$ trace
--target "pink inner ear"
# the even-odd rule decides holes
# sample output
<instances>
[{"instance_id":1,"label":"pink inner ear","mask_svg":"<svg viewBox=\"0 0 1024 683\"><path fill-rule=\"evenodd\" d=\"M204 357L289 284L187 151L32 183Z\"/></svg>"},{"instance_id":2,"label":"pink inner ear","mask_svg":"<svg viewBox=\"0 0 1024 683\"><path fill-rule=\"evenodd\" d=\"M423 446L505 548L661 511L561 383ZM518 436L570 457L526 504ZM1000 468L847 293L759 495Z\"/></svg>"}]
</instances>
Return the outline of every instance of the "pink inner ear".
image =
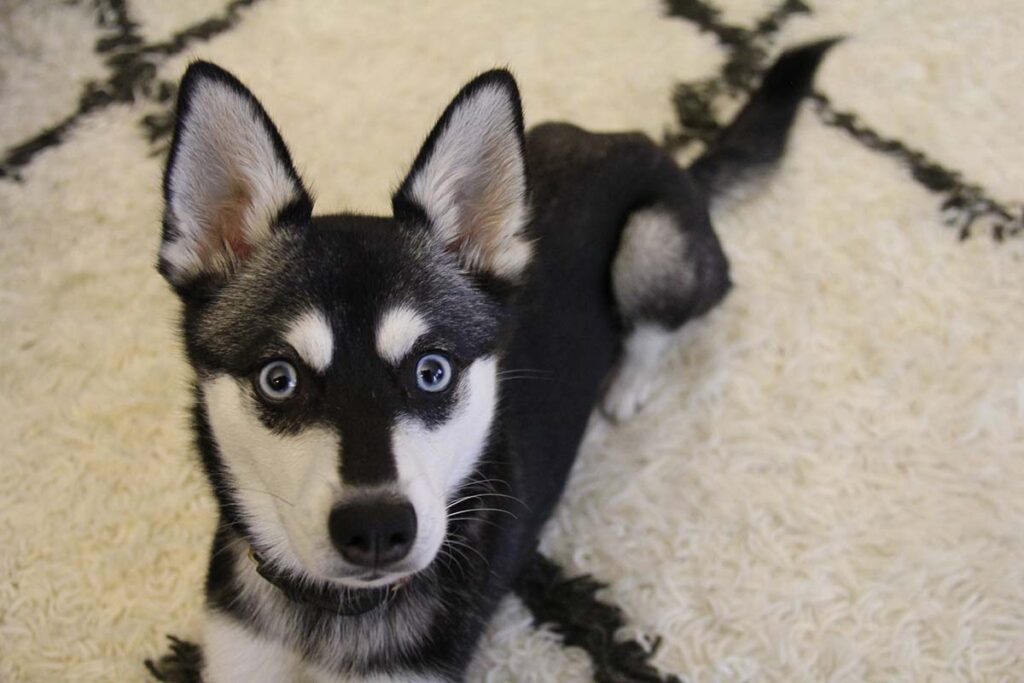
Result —
<instances>
[{"instance_id":1,"label":"pink inner ear","mask_svg":"<svg viewBox=\"0 0 1024 683\"><path fill-rule=\"evenodd\" d=\"M479 266L488 266L517 234L520 227L515 219L518 209L518 203L523 201L521 173L515 159L508 156L514 152L501 144L499 139L483 154L483 166L486 172L476 177L468 177L463 180L465 186L456 196L455 200L461 207L457 232L449 243L449 248Z\"/></svg>"},{"instance_id":2,"label":"pink inner ear","mask_svg":"<svg viewBox=\"0 0 1024 683\"><path fill-rule=\"evenodd\" d=\"M235 257L241 261L248 259L252 252L250 245L245 241L241 235L237 233L228 238L228 244Z\"/></svg>"},{"instance_id":3,"label":"pink inner ear","mask_svg":"<svg viewBox=\"0 0 1024 683\"><path fill-rule=\"evenodd\" d=\"M204 261L226 259L229 263L248 259L252 252L252 247L248 238L246 228L246 215L251 203L250 192L240 183L236 183L224 199L211 207L205 219L208 228L202 232L206 237L203 244L202 257Z\"/></svg>"}]
</instances>

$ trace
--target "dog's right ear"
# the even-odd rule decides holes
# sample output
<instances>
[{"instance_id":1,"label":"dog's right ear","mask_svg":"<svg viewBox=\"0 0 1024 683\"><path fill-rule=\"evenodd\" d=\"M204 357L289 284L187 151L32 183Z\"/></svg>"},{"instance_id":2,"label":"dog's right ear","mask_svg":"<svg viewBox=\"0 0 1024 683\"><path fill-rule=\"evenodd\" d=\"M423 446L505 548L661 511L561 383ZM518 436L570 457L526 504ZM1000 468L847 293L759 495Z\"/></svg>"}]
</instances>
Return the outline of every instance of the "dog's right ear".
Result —
<instances>
[{"instance_id":1,"label":"dog's right ear","mask_svg":"<svg viewBox=\"0 0 1024 683\"><path fill-rule=\"evenodd\" d=\"M278 229L289 229L309 223L313 203L303 186L279 132L253 94L232 75L211 63L195 62L185 72L178 94L176 124L164 180L164 201L163 232L158 269L181 295L199 281L223 282Z\"/></svg>"}]
</instances>

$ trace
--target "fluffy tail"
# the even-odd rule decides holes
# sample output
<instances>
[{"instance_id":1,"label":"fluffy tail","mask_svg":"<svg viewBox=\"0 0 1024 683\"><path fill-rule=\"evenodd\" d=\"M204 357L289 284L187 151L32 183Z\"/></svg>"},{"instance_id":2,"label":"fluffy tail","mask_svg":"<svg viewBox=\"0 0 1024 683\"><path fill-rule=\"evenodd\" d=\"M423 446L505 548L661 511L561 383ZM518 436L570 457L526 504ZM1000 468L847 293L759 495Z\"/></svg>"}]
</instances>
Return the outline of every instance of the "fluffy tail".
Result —
<instances>
[{"instance_id":1,"label":"fluffy tail","mask_svg":"<svg viewBox=\"0 0 1024 683\"><path fill-rule=\"evenodd\" d=\"M797 47L782 54L766 73L760 86L743 108L693 164L691 170L695 178L714 195L747 172L776 162L784 151L789 132L801 101L811 90L815 73L825 54L840 39L834 38Z\"/></svg>"}]
</instances>

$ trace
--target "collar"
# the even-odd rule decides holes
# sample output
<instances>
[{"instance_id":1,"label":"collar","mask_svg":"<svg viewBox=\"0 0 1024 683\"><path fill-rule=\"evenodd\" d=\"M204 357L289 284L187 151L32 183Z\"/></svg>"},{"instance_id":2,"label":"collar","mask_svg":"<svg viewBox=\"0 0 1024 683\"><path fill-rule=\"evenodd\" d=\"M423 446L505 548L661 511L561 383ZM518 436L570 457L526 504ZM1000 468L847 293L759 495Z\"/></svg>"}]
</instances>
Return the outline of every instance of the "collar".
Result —
<instances>
[{"instance_id":1,"label":"collar","mask_svg":"<svg viewBox=\"0 0 1024 683\"><path fill-rule=\"evenodd\" d=\"M401 589L402 583L386 587L362 589L338 589L331 587L306 585L293 579L288 573L273 570L250 545L248 557L253 563L258 574L277 589L292 602L316 608L338 616L358 616L374 610L390 602Z\"/></svg>"}]
</instances>

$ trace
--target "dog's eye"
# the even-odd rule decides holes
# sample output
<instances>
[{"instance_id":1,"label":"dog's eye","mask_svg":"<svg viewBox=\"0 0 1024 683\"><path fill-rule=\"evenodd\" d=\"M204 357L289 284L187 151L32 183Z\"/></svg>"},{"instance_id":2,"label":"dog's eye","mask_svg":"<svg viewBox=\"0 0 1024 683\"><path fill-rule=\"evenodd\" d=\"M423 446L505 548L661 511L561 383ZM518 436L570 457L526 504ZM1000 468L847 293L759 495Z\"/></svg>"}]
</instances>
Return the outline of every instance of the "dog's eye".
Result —
<instances>
[{"instance_id":1,"label":"dog's eye","mask_svg":"<svg viewBox=\"0 0 1024 683\"><path fill-rule=\"evenodd\" d=\"M415 371L418 388L424 391L434 393L445 390L450 384L452 377L452 368L449 360L444 356L437 353L431 353L423 356L418 360Z\"/></svg>"},{"instance_id":2,"label":"dog's eye","mask_svg":"<svg viewBox=\"0 0 1024 683\"><path fill-rule=\"evenodd\" d=\"M289 399L294 395L298 385L298 375L295 367L287 361L281 360L276 360L266 364L259 373L258 384L259 391L266 399L277 402Z\"/></svg>"}]
</instances>

